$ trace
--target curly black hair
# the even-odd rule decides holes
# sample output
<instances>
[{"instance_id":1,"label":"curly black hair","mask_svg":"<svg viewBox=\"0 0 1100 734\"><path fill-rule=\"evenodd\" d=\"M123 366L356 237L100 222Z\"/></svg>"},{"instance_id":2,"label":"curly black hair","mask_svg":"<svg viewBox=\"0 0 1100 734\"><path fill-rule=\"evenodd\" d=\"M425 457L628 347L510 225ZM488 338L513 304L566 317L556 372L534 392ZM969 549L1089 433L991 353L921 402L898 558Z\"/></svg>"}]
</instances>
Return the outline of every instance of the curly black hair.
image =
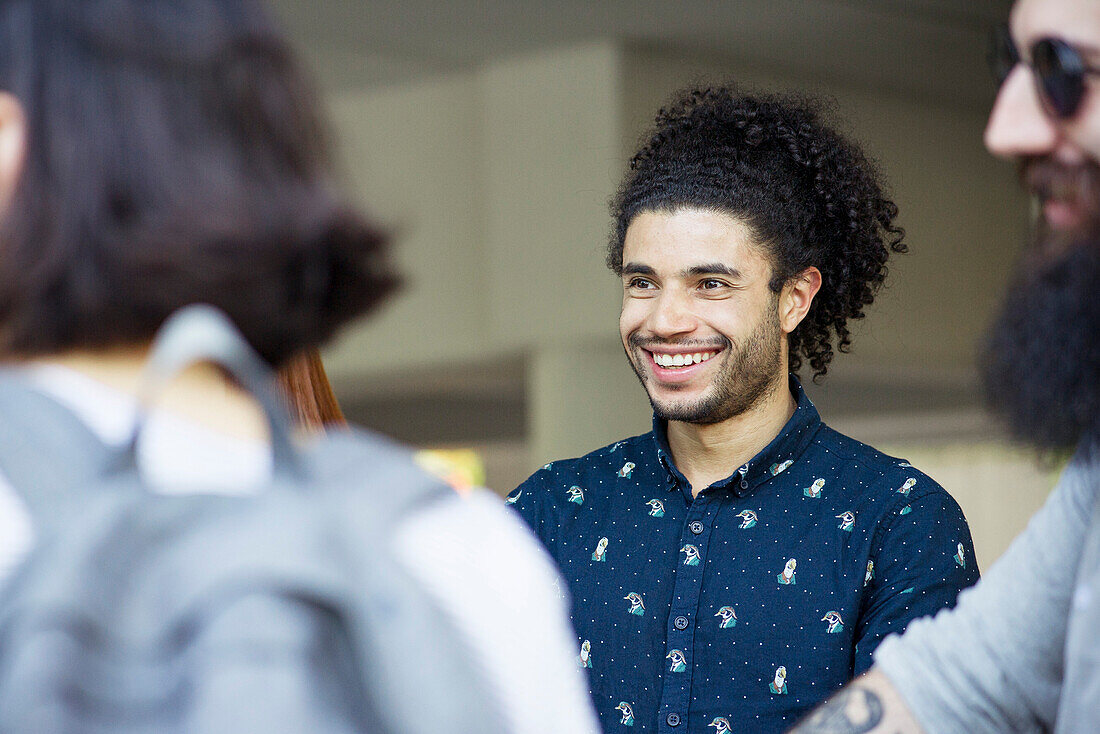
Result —
<instances>
[{"instance_id":1,"label":"curly black hair","mask_svg":"<svg viewBox=\"0 0 1100 734\"><path fill-rule=\"evenodd\" d=\"M630 162L630 170L610 205L614 221L606 264L621 276L625 234L634 217L645 210L670 212L685 206L720 211L744 221L771 257L774 272L768 286L775 292L811 265L822 271L822 286L804 319L788 338L790 371L798 372L805 358L817 379L824 376L836 350L848 353L852 341L847 320L861 318L887 276L886 262L891 252L906 253L903 230L894 223L899 209L887 196L879 173L860 149L823 122L825 113L821 102L803 97L740 93L732 86L685 89L656 115L656 124Z\"/></svg>"}]
</instances>

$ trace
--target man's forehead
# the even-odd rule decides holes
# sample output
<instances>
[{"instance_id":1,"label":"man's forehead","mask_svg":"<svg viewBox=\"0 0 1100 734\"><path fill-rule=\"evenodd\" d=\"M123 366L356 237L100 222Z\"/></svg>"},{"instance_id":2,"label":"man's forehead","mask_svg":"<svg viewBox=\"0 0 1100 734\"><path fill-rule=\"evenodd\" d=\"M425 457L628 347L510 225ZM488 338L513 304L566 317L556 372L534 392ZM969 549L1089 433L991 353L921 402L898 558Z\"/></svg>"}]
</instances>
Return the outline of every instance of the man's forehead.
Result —
<instances>
[{"instance_id":1,"label":"man's forehead","mask_svg":"<svg viewBox=\"0 0 1100 734\"><path fill-rule=\"evenodd\" d=\"M1061 38L1087 52L1092 51L1100 54L1100 0L1017 0L1013 8L1010 19L1013 36L1019 45L1027 47L1043 37Z\"/></svg>"},{"instance_id":2,"label":"man's forehead","mask_svg":"<svg viewBox=\"0 0 1100 734\"><path fill-rule=\"evenodd\" d=\"M683 259L717 262L731 260L746 261L768 261L766 250L758 243L751 227L743 220L720 211L688 207L679 207L672 210L644 211L635 216L627 230L624 243L624 262L635 257L647 258L653 256L677 256Z\"/></svg>"}]
</instances>

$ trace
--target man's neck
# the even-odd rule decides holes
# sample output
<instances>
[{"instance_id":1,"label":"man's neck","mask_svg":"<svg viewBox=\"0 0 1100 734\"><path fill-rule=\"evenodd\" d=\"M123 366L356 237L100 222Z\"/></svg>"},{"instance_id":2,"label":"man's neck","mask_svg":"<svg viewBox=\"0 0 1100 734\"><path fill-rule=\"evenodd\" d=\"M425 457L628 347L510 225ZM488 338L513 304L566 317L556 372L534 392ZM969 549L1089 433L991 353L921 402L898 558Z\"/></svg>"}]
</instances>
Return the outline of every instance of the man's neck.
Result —
<instances>
[{"instance_id":1,"label":"man's neck","mask_svg":"<svg viewBox=\"0 0 1100 734\"><path fill-rule=\"evenodd\" d=\"M156 399L155 407L191 420L217 432L244 438L264 438L267 434L266 420L260 408L250 395L230 382L220 370L208 365L196 365L175 378ZM143 374L149 351L148 346L110 348L100 351L75 351L31 359L27 363L65 367L121 392L137 396L141 388Z\"/></svg>"},{"instance_id":2,"label":"man's neck","mask_svg":"<svg viewBox=\"0 0 1100 734\"><path fill-rule=\"evenodd\" d=\"M669 445L678 468L690 482L694 496L711 484L725 478L767 446L781 431L796 409L797 403L787 386L786 377L782 376L770 392L746 412L716 424L698 424L669 421L667 428Z\"/></svg>"}]
</instances>

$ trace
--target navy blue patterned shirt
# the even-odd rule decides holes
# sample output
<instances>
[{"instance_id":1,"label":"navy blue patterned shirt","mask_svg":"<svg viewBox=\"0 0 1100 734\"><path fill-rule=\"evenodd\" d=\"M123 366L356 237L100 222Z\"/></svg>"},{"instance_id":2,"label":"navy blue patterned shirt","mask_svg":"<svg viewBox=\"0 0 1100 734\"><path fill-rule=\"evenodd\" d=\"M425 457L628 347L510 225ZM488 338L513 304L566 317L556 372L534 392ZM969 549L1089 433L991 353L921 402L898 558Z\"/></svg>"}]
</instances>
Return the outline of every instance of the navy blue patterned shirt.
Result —
<instances>
[{"instance_id":1,"label":"navy blue patterned shirt","mask_svg":"<svg viewBox=\"0 0 1100 734\"><path fill-rule=\"evenodd\" d=\"M535 532L557 562L572 594L572 620L578 636L578 664L586 668L597 711L606 732L704 733L784 731L820 701L872 665L872 651L887 634L901 631L910 620L953 605L959 591L979 578L969 530L958 504L935 482L904 462L827 428L795 378L791 380L798 408L779 435L754 458L692 498L692 488L673 462L663 422L655 419L653 432L614 443L580 458L546 464L511 494L508 500Z\"/></svg>"}]
</instances>

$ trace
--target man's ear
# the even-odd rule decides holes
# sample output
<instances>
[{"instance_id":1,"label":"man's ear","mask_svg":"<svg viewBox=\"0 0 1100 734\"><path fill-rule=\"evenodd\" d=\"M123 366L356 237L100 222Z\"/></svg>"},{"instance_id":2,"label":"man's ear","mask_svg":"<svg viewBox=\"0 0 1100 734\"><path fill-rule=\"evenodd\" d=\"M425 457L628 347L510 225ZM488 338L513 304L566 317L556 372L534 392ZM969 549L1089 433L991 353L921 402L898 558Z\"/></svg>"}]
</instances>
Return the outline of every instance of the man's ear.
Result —
<instances>
[{"instance_id":1,"label":"man's ear","mask_svg":"<svg viewBox=\"0 0 1100 734\"><path fill-rule=\"evenodd\" d=\"M15 96L7 92L0 91L0 214L4 213L9 206L22 172L26 154L27 142L27 122L22 105Z\"/></svg>"},{"instance_id":2,"label":"man's ear","mask_svg":"<svg viewBox=\"0 0 1100 734\"><path fill-rule=\"evenodd\" d=\"M814 298L822 285L822 275L817 268L811 266L792 278L783 288L780 294L778 308L778 317L782 331L786 334L790 334L806 316Z\"/></svg>"}]
</instances>

